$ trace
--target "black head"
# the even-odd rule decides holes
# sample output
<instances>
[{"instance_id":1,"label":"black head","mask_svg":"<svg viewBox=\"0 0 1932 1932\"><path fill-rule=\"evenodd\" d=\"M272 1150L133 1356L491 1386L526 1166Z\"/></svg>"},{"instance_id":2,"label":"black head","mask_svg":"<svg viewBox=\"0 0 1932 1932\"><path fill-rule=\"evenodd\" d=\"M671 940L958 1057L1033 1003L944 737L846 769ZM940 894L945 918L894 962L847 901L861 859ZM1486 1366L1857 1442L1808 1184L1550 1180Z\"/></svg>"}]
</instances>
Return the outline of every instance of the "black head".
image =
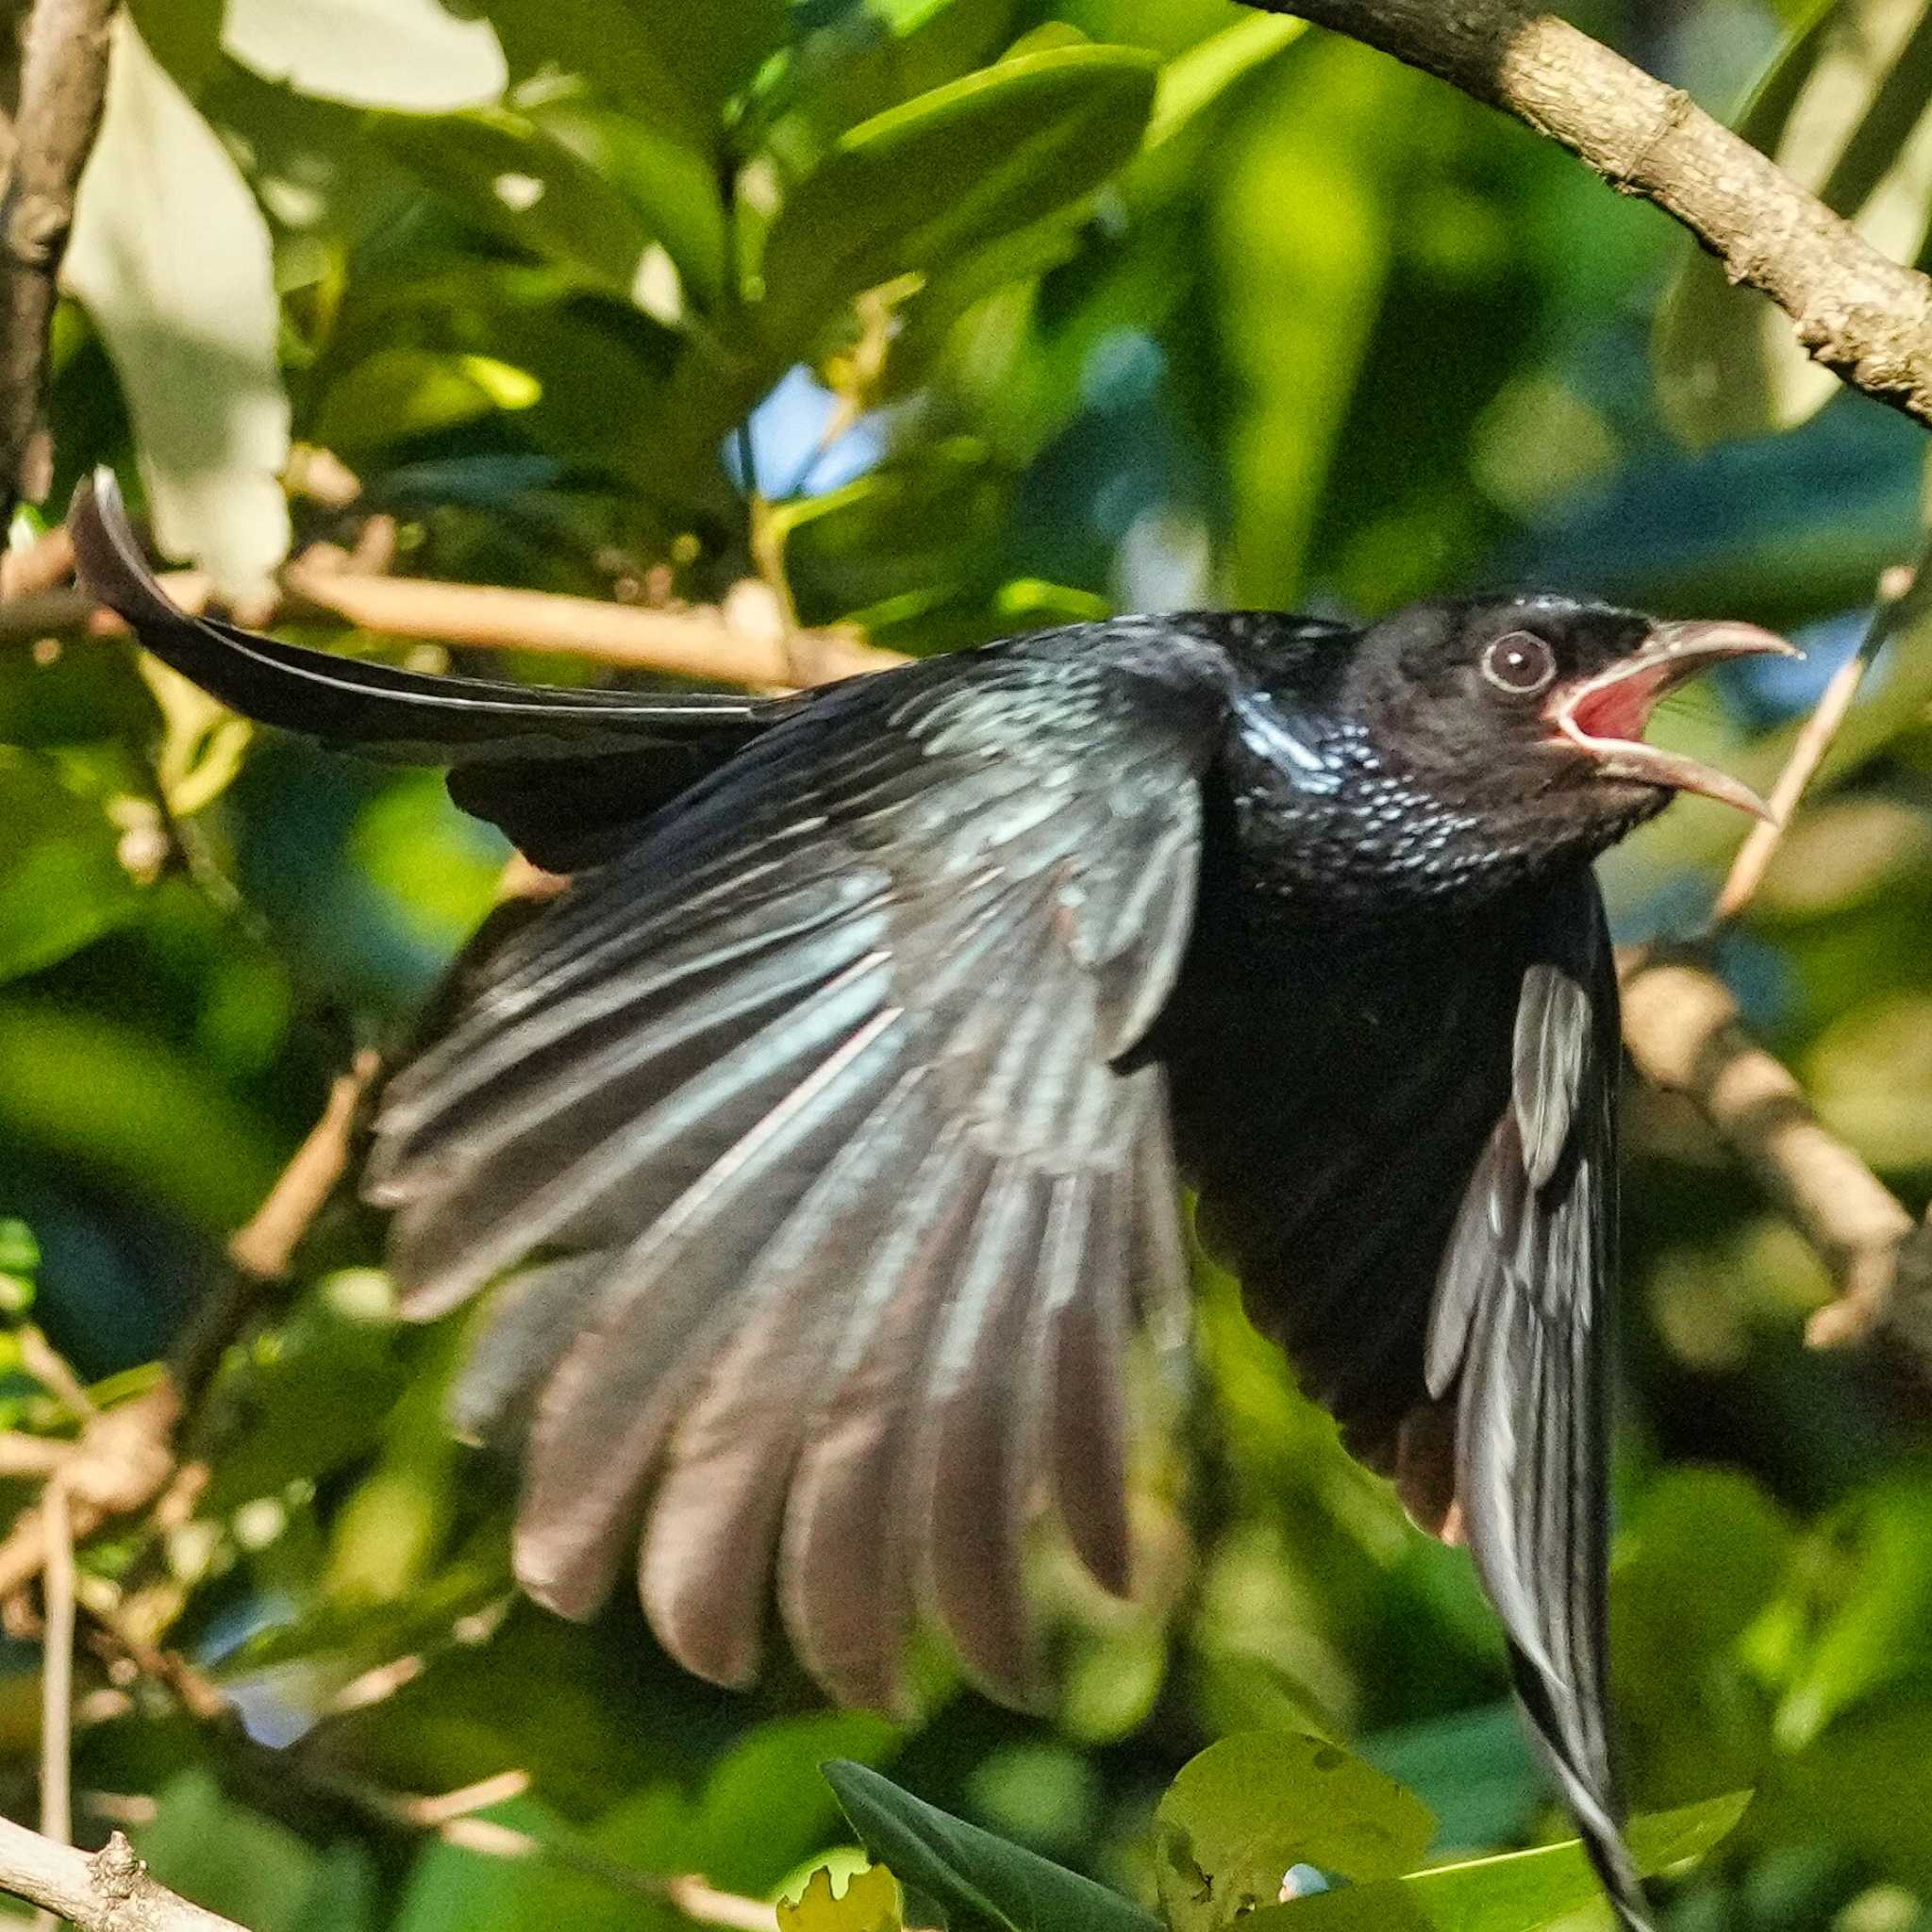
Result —
<instances>
[{"instance_id":1,"label":"black head","mask_svg":"<svg viewBox=\"0 0 1932 1932\"><path fill-rule=\"evenodd\" d=\"M1549 595L1426 603L1408 607L1365 631L1345 677L1348 708L1365 726L1384 761L1451 806L1492 819L1535 819L1556 843L1604 848L1681 791L1696 791L1762 816L1769 810L1740 780L1641 741L1653 708L1663 692L1719 660L1765 653L1795 654L1788 642L1753 625L1724 622L1658 622L1641 613Z\"/></svg>"}]
</instances>

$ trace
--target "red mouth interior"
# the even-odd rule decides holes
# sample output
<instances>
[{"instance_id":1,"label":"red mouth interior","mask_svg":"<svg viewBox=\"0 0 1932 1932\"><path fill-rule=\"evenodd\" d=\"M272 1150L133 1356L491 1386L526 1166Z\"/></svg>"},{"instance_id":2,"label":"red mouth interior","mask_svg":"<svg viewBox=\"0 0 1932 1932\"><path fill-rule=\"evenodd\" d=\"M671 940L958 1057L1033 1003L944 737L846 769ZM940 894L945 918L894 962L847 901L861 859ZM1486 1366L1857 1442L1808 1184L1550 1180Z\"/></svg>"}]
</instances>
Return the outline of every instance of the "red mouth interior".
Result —
<instances>
[{"instance_id":1,"label":"red mouth interior","mask_svg":"<svg viewBox=\"0 0 1932 1932\"><path fill-rule=\"evenodd\" d=\"M1594 740L1641 741L1657 699L1671 682L1677 666L1666 663L1626 673L1582 695L1569 714L1575 728Z\"/></svg>"}]
</instances>

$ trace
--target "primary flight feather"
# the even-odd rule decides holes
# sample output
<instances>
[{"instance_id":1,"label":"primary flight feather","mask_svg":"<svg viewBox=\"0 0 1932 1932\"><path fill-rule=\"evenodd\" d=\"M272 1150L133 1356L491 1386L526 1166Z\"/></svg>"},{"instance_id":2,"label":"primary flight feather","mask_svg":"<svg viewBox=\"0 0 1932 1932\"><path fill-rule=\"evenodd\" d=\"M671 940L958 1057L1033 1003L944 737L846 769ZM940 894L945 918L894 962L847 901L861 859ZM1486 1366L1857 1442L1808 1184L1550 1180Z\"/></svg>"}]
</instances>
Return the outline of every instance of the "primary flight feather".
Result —
<instances>
[{"instance_id":1,"label":"primary flight feather","mask_svg":"<svg viewBox=\"0 0 1932 1932\"><path fill-rule=\"evenodd\" d=\"M1127 1588L1123 1353L1137 1324L1179 1328L1188 1273L1177 1191L1196 1187L1200 1236L1240 1274L1249 1314L1425 1525L1466 1541L1507 1635L1516 1690L1624 1924L1645 1925L1608 1736L1604 1669L1608 1343L1615 1239L1617 988L1591 860L1684 789L1763 809L1737 781L1641 741L1656 696L1715 659L1790 647L1747 625L1671 623L1551 596L1424 603L1363 629L1269 613L1194 613L1069 625L786 698L565 691L419 675L304 650L175 610L153 579L105 476L78 495L71 524L84 580L164 659L242 713L381 756L449 765L452 792L570 887L467 964L445 1024L385 1091L364 1191L394 1213L391 1257L409 1313L432 1316L501 1281L455 1399L461 1427L524 1444L517 1574L543 1603L585 1614L631 1563L653 1629L689 1669L728 1684L757 1674L774 1595L796 1653L837 1697L893 1707L906 1632L922 1609L939 1622L975 1680L1016 1701L1031 1690L1021 1533L1044 1507L1103 1584Z\"/></svg>"}]
</instances>

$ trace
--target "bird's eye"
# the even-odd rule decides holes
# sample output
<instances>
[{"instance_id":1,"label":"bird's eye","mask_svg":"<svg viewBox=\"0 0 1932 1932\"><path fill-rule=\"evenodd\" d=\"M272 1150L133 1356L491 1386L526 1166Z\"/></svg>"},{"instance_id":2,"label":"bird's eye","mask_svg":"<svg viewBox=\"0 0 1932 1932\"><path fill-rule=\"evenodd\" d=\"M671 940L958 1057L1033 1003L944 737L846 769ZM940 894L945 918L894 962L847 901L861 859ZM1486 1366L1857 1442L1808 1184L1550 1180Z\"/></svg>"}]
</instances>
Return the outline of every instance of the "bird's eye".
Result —
<instances>
[{"instance_id":1,"label":"bird's eye","mask_svg":"<svg viewBox=\"0 0 1932 1932\"><path fill-rule=\"evenodd\" d=\"M1481 655L1480 669L1485 678L1498 690L1514 696L1535 695L1549 687L1557 671L1553 650L1544 641L1525 631L1510 632L1491 642Z\"/></svg>"}]
</instances>

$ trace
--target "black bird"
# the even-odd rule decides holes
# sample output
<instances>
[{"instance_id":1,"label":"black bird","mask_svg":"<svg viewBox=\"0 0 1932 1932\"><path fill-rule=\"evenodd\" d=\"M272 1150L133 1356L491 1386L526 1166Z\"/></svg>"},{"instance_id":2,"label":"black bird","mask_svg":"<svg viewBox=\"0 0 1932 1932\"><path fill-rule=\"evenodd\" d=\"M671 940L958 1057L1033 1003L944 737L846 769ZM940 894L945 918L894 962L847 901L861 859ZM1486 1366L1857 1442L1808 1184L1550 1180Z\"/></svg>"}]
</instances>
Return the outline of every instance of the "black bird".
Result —
<instances>
[{"instance_id":1,"label":"black bird","mask_svg":"<svg viewBox=\"0 0 1932 1932\"><path fill-rule=\"evenodd\" d=\"M841 1700L893 1706L907 1625L922 1607L943 1626L975 1680L1014 1700L1030 1689L1021 1532L1044 1506L1103 1584L1127 1589L1122 1357L1136 1321L1178 1335L1189 1284L1178 1183L1199 1189L1199 1234L1239 1272L1255 1324L1283 1345L1357 1457L1393 1477L1420 1521L1467 1543L1507 1631L1516 1689L1625 1925L1644 1924L1605 1715L1607 1377L1615 1236L1616 980L1591 860L1683 790L1764 809L1737 781L1640 741L1657 694L1713 660L1790 647L1747 625L1673 623L1546 595L1418 604L1366 628L1254 611L1126 618L1041 632L788 698L566 691L419 675L301 649L173 608L145 566L106 475L77 497L71 525L84 580L167 662L244 714L382 757L449 765L452 793L571 886L468 965L441 1034L388 1086L365 1192L395 1211L391 1255L409 1314L441 1314L507 1274L455 1398L464 1431L525 1441L515 1566L541 1602L588 1614L632 1558L655 1632L692 1672L732 1685L757 1674L772 1590L800 1658Z\"/></svg>"}]
</instances>

